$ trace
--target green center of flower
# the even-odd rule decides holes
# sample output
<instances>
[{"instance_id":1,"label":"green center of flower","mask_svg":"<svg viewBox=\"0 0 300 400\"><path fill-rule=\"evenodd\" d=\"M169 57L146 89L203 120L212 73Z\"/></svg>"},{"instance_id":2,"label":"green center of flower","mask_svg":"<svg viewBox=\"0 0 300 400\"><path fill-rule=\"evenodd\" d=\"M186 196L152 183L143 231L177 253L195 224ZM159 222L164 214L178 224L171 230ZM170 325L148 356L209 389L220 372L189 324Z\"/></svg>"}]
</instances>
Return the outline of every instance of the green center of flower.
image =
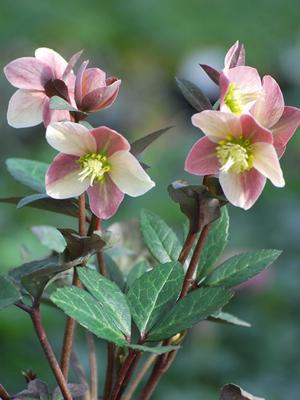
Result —
<instances>
[{"instance_id":1,"label":"green center of flower","mask_svg":"<svg viewBox=\"0 0 300 400\"><path fill-rule=\"evenodd\" d=\"M224 99L224 102L230 110L233 113L237 115L241 115L244 109L248 104L253 102L257 100L260 94L260 92L259 91L253 92L247 92L243 91L234 83L230 83L230 84Z\"/></svg>"},{"instance_id":2,"label":"green center of flower","mask_svg":"<svg viewBox=\"0 0 300 400\"><path fill-rule=\"evenodd\" d=\"M242 136L237 138L230 135L228 135L225 139L219 142L217 148L217 157L221 165L220 171L227 172L240 173L251 169L253 165L253 158L252 145L249 139L246 139Z\"/></svg>"},{"instance_id":3,"label":"green center of flower","mask_svg":"<svg viewBox=\"0 0 300 400\"><path fill-rule=\"evenodd\" d=\"M110 166L108 162L107 158L104 154L92 153L88 153L83 156L82 155L78 161L81 171L79 174L79 180L82 181L88 177L90 180L90 185L92 186L94 182L101 182L104 178L105 174L110 170Z\"/></svg>"}]
</instances>

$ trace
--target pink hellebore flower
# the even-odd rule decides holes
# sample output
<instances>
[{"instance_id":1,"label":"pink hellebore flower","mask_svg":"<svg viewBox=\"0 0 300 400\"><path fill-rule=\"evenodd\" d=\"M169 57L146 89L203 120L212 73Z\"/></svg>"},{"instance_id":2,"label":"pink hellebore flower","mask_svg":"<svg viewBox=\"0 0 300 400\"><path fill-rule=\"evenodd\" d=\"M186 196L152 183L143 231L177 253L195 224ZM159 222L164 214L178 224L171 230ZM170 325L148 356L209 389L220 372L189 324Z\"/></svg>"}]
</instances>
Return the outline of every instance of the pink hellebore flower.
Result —
<instances>
[{"instance_id":1,"label":"pink hellebore flower","mask_svg":"<svg viewBox=\"0 0 300 400\"><path fill-rule=\"evenodd\" d=\"M57 155L47 171L46 178L46 191L51 198L62 199L78 196L87 191L92 212L101 219L107 219L114 215L123 199L125 194L135 197L143 194L156 185L145 172L135 157L129 151L131 146L124 137L115 131L104 126L90 130L83 126L72 122L58 122L47 127L46 138L49 144L61 153Z\"/></svg>"},{"instance_id":2,"label":"pink hellebore flower","mask_svg":"<svg viewBox=\"0 0 300 400\"><path fill-rule=\"evenodd\" d=\"M88 64L88 60L81 65L81 66L76 77L75 88L75 99L77 107L80 111L89 112L94 112L111 106L115 100L118 94L121 82L121 80L115 77L106 78L106 73L98 68L86 68Z\"/></svg>"},{"instance_id":3,"label":"pink hellebore flower","mask_svg":"<svg viewBox=\"0 0 300 400\"><path fill-rule=\"evenodd\" d=\"M243 115L239 117L230 113L209 110L193 115L192 120L193 124L201 129L206 136L197 141L190 151L185 162L185 170L196 175L219 175L219 180L225 195L231 204L248 210L255 202L264 188L267 177L277 188L285 185L277 154L273 145L273 137L271 132L259 125L251 115Z\"/></svg>"},{"instance_id":4,"label":"pink hellebore flower","mask_svg":"<svg viewBox=\"0 0 300 400\"><path fill-rule=\"evenodd\" d=\"M68 63L57 53L54 50L46 48L40 48L35 51L35 57L24 57L11 61L4 69L5 75L9 82L18 89L11 98L8 107L7 117L9 125L18 128L29 127L37 125L43 122L47 126L50 122L70 119L70 115L68 111L60 110L50 110L49 105L50 96L57 95L71 101L70 96L74 96L74 89L75 77L73 71L67 69Z\"/></svg>"},{"instance_id":5,"label":"pink hellebore flower","mask_svg":"<svg viewBox=\"0 0 300 400\"><path fill-rule=\"evenodd\" d=\"M246 113L252 114L257 122L264 127L269 129L273 135L273 143L279 157L283 155L288 142L295 132L300 123L300 109L284 105L284 99L278 83L270 76L264 76L262 81L256 69L249 67L240 66L229 70L220 74L220 86L221 90L220 103L220 110L230 112L239 115Z\"/></svg>"}]
</instances>

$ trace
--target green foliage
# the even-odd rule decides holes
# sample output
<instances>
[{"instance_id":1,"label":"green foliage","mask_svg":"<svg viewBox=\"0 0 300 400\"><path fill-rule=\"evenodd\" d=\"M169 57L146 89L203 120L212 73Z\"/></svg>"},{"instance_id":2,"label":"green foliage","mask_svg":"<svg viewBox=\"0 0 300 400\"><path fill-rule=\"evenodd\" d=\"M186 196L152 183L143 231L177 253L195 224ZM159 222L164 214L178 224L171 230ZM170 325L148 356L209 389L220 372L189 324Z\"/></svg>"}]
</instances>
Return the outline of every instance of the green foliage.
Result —
<instances>
[{"instance_id":1,"label":"green foliage","mask_svg":"<svg viewBox=\"0 0 300 400\"><path fill-rule=\"evenodd\" d=\"M153 328L148 335L148 340L163 340L180 332L192 326L200 321L205 319L220 309L229 301L233 294L228 290L224 288L200 288L190 293L177 303L175 305Z\"/></svg>"},{"instance_id":2,"label":"green foliage","mask_svg":"<svg viewBox=\"0 0 300 400\"><path fill-rule=\"evenodd\" d=\"M212 225L199 261L197 274L198 276L198 280L206 276L209 270L214 264L218 259L223 252L228 242L229 228L229 216L228 211L226 207L222 207L221 212L221 218L214 222Z\"/></svg>"},{"instance_id":3,"label":"green foliage","mask_svg":"<svg viewBox=\"0 0 300 400\"><path fill-rule=\"evenodd\" d=\"M278 258L281 253L279 250L273 250L261 250L254 252L241 254L228 259L211 273L204 282L204 285L211 286L233 287L253 277L267 267Z\"/></svg>"},{"instance_id":4,"label":"green foliage","mask_svg":"<svg viewBox=\"0 0 300 400\"><path fill-rule=\"evenodd\" d=\"M163 354L172 351L181 349L180 348L180 346L160 346L150 347L148 346L131 344L131 345L127 346L135 350L145 351L150 353L159 354Z\"/></svg>"},{"instance_id":5,"label":"green foliage","mask_svg":"<svg viewBox=\"0 0 300 400\"><path fill-rule=\"evenodd\" d=\"M116 284L105 278L96 271L85 268L80 268L78 272L80 279L83 284L99 303L105 305L106 312L110 315L114 323L120 331L124 333L125 336L130 337L131 331L131 320L130 311L124 295Z\"/></svg>"},{"instance_id":6,"label":"green foliage","mask_svg":"<svg viewBox=\"0 0 300 400\"><path fill-rule=\"evenodd\" d=\"M156 214L147 210L143 209L140 215L140 225L142 233L145 243L153 256L158 262L162 263L166 263L172 261L176 261L180 253L181 247L180 243L177 237L170 227Z\"/></svg>"},{"instance_id":7,"label":"green foliage","mask_svg":"<svg viewBox=\"0 0 300 400\"><path fill-rule=\"evenodd\" d=\"M138 279L133 282L127 294L127 298L133 319L137 326L142 336L154 325L170 305L174 304L180 292L182 286L184 274L182 266L177 262L171 262L167 264L162 264L156 267L152 270L144 274Z\"/></svg>"},{"instance_id":8,"label":"green foliage","mask_svg":"<svg viewBox=\"0 0 300 400\"><path fill-rule=\"evenodd\" d=\"M108 254L104 253L104 259L107 275L109 279L117 284L121 290L123 290L125 285L124 278L123 274L114 260Z\"/></svg>"},{"instance_id":9,"label":"green foliage","mask_svg":"<svg viewBox=\"0 0 300 400\"><path fill-rule=\"evenodd\" d=\"M66 110L70 111L77 112L79 111L75 108L68 102L61 97L57 96L53 96L50 98L49 107L50 109L55 110Z\"/></svg>"},{"instance_id":10,"label":"green foliage","mask_svg":"<svg viewBox=\"0 0 300 400\"><path fill-rule=\"evenodd\" d=\"M67 245L67 244L63 236L60 232L59 230L54 227L45 225L38 225L40 226L35 226L31 227L31 231L35 234L42 244L51 250L52 250L58 253L62 253L65 249Z\"/></svg>"},{"instance_id":11,"label":"green foliage","mask_svg":"<svg viewBox=\"0 0 300 400\"><path fill-rule=\"evenodd\" d=\"M36 191L40 193L45 193L45 175L49 165L45 163L37 161L18 158L12 158L6 160L6 165L9 172L16 180Z\"/></svg>"},{"instance_id":12,"label":"green foliage","mask_svg":"<svg viewBox=\"0 0 300 400\"><path fill-rule=\"evenodd\" d=\"M20 293L16 287L7 276L0 275L0 310L1 310L13 304L22 298Z\"/></svg>"},{"instance_id":13,"label":"green foliage","mask_svg":"<svg viewBox=\"0 0 300 400\"><path fill-rule=\"evenodd\" d=\"M144 260L143 260L134 265L130 270L127 276L127 281L126 279L127 287L133 286L131 285L146 272L149 267L148 263Z\"/></svg>"},{"instance_id":14,"label":"green foliage","mask_svg":"<svg viewBox=\"0 0 300 400\"><path fill-rule=\"evenodd\" d=\"M251 324L243 320L242 320L231 314L223 312L217 312L219 313L212 314L209 318L210 321L228 324L237 326L246 327L251 327Z\"/></svg>"}]
</instances>

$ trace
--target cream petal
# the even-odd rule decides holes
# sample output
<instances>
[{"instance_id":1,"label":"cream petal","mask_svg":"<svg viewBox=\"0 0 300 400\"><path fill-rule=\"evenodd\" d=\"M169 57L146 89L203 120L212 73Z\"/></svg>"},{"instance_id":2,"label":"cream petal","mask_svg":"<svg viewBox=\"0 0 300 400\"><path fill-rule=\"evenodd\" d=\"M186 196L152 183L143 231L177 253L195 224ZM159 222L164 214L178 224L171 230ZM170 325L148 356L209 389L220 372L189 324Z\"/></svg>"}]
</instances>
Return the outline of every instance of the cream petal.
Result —
<instances>
[{"instance_id":1,"label":"cream petal","mask_svg":"<svg viewBox=\"0 0 300 400\"><path fill-rule=\"evenodd\" d=\"M64 154L60 154L55 157L46 174L46 191L49 196L56 199L64 199L78 196L82 194L88 188L90 183L89 178L82 181L79 178L80 167L77 162L78 157Z\"/></svg>"},{"instance_id":2,"label":"cream petal","mask_svg":"<svg viewBox=\"0 0 300 400\"><path fill-rule=\"evenodd\" d=\"M102 126L97 128L92 129L90 133L94 138L96 142L97 146L97 151L101 153L103 152L109 157L114 153L118 151L125 150L130 150L130 145L126 138L117 132L105 126Z\"/></svg>"},{"instance_id":3,"label":"cream petal","mask_svg":"<svg viewBox=\"0 0 300 400\"><path fill-rule=\"evenodd\" d=\"M241 136L242 132L240 121L238 117L233 114L219 111L206 110L192 116L192 122L194 126L199 127L208 138L212 141L216 143L224 139L228 135L237 136Z\"/></svg>"},{"instance_id":4,"label":"cream petal","mask_svg":"<svg viewBox=\"0 0 300 400\"><path fill-rule=\"evenodd\" d=\"M141 166L136 158L132 154L127 151L120 151L113 154L108 160L111 166L111 170L109 172L110 177L113 181L118 187L124 193L134 197L139 196L143 194L155 186L155 184L146 173Z\"/></svg>"},{"instance_id":5,"label":"cream petal","mask_svg":"<svg viewBox=\"0 0 300 400\"><path fill-rule=\"evenodd\" d=\"M53 73L55 79L61 79L68 64L66 60L54 50L47 48L38 48L35 52L35 58L43 62L50 67Z\"/></svg>"},{"instance_id":6,"label":"cream petal","mask_svg":"<svg viewBox=\"0 0 300 400\"><path fill-rule=\"evenodd\" d=\"M275 149L273 145L264 143L253 143L253 156L254 154L253 164L254 168L258 170L258 171L269 179L270 179L273 184L278 187L283 187L285 184L282 171L279 162L278 156Z\"/></svg>"},{"instance_id":7,"label":"cream petal","mask_svg":"<svg viewBox=\"0 0 300 400\"><path fill-rule=\"evenodd\" d=\"M96 142L93 136L92 136L87 128L80 124L75 123L71 122L57 122L48 126L46 132L46 138L48 142L52 147L61 152L65 154L81 156L88 153L92 153L97 151Z\"/></svg>"},{"instance_id":8,"label":"cream petal","mask_svg":"<svg viewBox=\"0 0 300 400\"><path fill-rule=\"evenodd\" d=\"M15 128L22 128L29 127L37 125L41 123L43 119L43 111L44 105L47 100L47 98L43 92L24 90L19 90L14 93L9 102L7 114L8 124Z\"/></svg>"}]
</instances>

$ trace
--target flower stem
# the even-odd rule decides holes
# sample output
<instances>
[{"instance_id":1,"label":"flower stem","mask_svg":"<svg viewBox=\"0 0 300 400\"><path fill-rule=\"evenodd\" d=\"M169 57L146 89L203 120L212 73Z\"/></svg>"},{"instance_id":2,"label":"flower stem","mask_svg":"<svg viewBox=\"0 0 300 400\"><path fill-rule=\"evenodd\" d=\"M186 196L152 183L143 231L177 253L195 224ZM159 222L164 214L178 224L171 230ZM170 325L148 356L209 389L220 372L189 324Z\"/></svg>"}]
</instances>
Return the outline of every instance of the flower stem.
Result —
<instances>
[{"instance_id":1,"label":"flower stem","mask_svg":"<svg viewBox=\"0 0 300 400\"><path fill-rule=\"evenodd\" d=\"M76 323L75 320L68 316L67 320L64 335L62 351L61 362L61 367L63 374L66 379L68 378L70 359L73 345L75 328ZM85 217L86 213L85 204L85 193L79 196L79 235L84 237L85 233L85 221L86 223ZM77 286L75 287L80 287L80 281L75 269L74 268L74 272L72 285Z\"/></svg>"},{"instance_id":2,"label":"flower stem","mask_svg":"<svg viewBox=\"0 0 300 400\"><path fill-rule=\"evenodd\" d=\"M190 231L189 231L179 256L178 259L178 261L182 264L184 264L192 248L194 242L196 238L197 234Z\"/></svg>"},{"instance_id":3,"label":"flower stem","mask_svg":"<svg viewBox=\"0 0 300 400\"><path fill-rule=\"evenodd\" d=\"M132 366L134 366L139 358L138 356L138 352L130 350L130 352L125 361L121 369L117 380L115 384L111 398L111 400L119 400L121 395L124 388L123 386L126 379L129 371L133 372L133 370Z\"/></svg>"},{"instance_id":4,"label":"flower stem","mask_svg":"<svg viewBox=\"0 0 300 400\"><path fill-rule=\"evenodd\" d=\"M115 345L112 343L108 342L107 345L107 358L106 375L104 393L104 400L109 400L111 394L113 382L113 378L115 365Z\"/></svg>"},{"instance_id":5,"label":"flower stem","mask_svg":"<svg viewBox=\"0 0 300 400\"><path fill-rule=\"evenodd\" d=\"M10 400L10 398L11 398L9 394L1 384L0 385L0 398L3 400Z\"/></svg>"},{"instance_id":6,"label":"flower stem","mask_svg":"<svg viewBox=\"0 0 300 400\"><path fill-rule=\"evenodd\" d=\"M48 361L55 376L57 382L61 390L63 396L65 400L72 400L72 397L67 385L67 382L60 368L57 360L50 344L48 340L44 329L41 320L39 306L31 309L30 315L36 332L41 345L43 349Z\"/></svg>"},{"instance_id":7,"label":"flower stem","mask_svg":"<svg viewBox=\"0 0 300 400\"><path fill-rule=\"evenodd\" d=\"M97 363L96 350L94 337L92 333L86 330L86 336L88 348L89 357L90 379L90 400L97 400L98 398L98 378Z\"/></svg>"}]
</instances>

